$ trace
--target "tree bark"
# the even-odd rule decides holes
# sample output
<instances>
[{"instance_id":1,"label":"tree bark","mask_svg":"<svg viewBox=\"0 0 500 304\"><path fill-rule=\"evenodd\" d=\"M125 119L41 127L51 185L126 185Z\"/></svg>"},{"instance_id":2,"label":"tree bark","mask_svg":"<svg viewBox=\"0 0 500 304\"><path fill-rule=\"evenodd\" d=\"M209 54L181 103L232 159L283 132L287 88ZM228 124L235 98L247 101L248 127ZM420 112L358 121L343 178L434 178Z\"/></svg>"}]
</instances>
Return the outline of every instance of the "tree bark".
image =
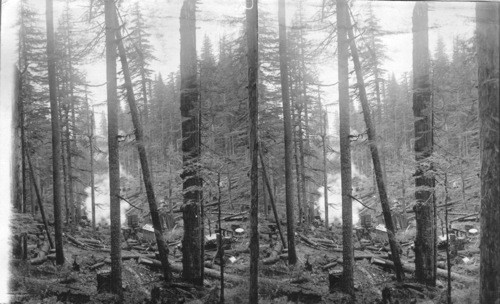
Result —
<instances>
[{"instance_id":1,"label":"tree bark","mask_svg":"<svg viewBox=\"0 0 500 304\"><path fill-rule=\"evenodd\" d=\"M414 208L416 220L417 232L415 242L415 250L416 280L421 283L435 286L436 278L435 244L436 240L434 205L434 188L435 182L432 172L432 165L429 160L433 152L433 121L429 75L428 32L428 5L422 2L416 3L413 13L413 69L414 77L413 109L415 121L415 158L418 166L415 175L415 184L417 188L415 192L416 204Z\"/></svg>"},{"instance_id":2,"label":"tree bark","mask_svg":"<svg viewBox=\"0 0 500 304\"><path fill-rule=\"evenodd\" d=\"M183 254L183 278L187 281L199 286L203 285L203 273L202 242L203 236L200 221L200 212L201 180L198 174L198 165L200 156L199 137L199 116L197 112L199 108L197 73L196 36L195 0L184 0L181 12L180 26L181 48L180 66L181 82L181 98L182 134L183 170L182 174L184 195L183 214L184 225Z\"/></svg>"},{"instance_id":3,"label":"tree bark","mask_svg":"<svg viewBox=\"0 0 500 304\"><path fill-rule=\"evenodd\" d=\"M106 49L107 106L108 134L109 170L111 236L111 290L121 298L123 297L122 286L122 280L121 239L120 196L120 179L119 156L118 129L118 124L119 102L117 96L116 34L116 29L114 20L115 12L114 0L105 0Z\"/></svg>"},{"instance_id":4,"label":"tree bark","mask_svg":"<svg viewBox=\"0 0 500 304\"><path fill-rule=\"evenodd\" d=\"M342 210L343 252L343 290L349 295L354 296L354 261L352 231L352 203L351 199L352 187L350 139L349 135L350 131L349 82L348 59L348 50L347 27L348 23L347 4L345 0L337 0L337 19L338 63L339 95L340 142L341 174Z\"/></svg>"},{"instance_id":5,"label":"tree bark","mask_svg":"<svg viewBox=\"0 0 500 304\"><path fill-rule=\"evenodd\" d=\"M480 228L481 233L480 250L480 303L498 303L500 298L500 205L498 199L500 195L499 187L500 183L499 161L499 135L500 131L499 120L499 87L498 83L499 59L499 3L476 3L476 9L478 76L480 135L481 181L481 205Z\"/></svg>"},{"instance_id":6,"label":"tree bark","mask_svg":"<svg viewBox=\"0 0 500 304\"><path fill-rule=\"evenodd\" d=\"M52 154L53 176L53 205L55 236L56 260L56 264L61 265L65 263L62 236L61 198L61 177L60 172L61 146L59 130L59 120L57 100L56 73L56 68L55 39L53 21L53 0L46 0L46 17L47 39L48 76L49 80L49 90L52 136Z\"/></svg>"},{"instance_id":7,"label":"tree bark","mask_svg":"<svg viewBox=\"0 0 500 304\"><path fill-rule=\"evenodd\" d=\"M262 152L262 150L259 146L259 154L261 162L263 178L265 185L266 186L268 191L271 204L272 205L273 213L277 226L278 231L284 248L286 248L286 243L283 234L281 230L281 226L279 220L273 193L272 194L271 188L267 174L265 165ZM291 237L288 234L287 237ZM294 237L294 234L291 236ZM290 255L290 251L289 249L289 253ZM296 256L295 259L296 261Z\"/></svg>"},{"instance_id":8,"label":"tree bark","mask_svg":"<svg viewBox=\"0 0 500 304\"><path fill-rule=\"evenodd\" d=\"M34 186L38 204L43 223L46 231L48 242L50 246L50 248L54 248L54 245L50 232L43 205L43 202L38 186L35 176L33 167L31 162L31 158L29 154L26 154L27 157L30 174L32 181L32 185Z\"/></svg>"},{"instance_id":9,"label":"tree bark","mask_svg":"<svg viewBox=\"0 0 500 304\"><path fill-rule=\"evenodd\" d=\"M251 168L250 171L251 194L250 215L250 270L249 303L258 303L258 273L259 251L258 216L258 139L257 135L258 115L258 90L257 86L258 80L258 0L246 0L247 57L248 63L248 88L249 130L249 147Z\"/></svg>"},{"instance_id":10,"label":"tree bark","mask_svg":"<svg viewBox=\"0 0 500 304\"><path fill-rule=\"evenodd\" d=\"M323 172L324 194L324 206L325 228L328 229L329 227L329 218L328 192L328 188L327 165L327 151L326 147L327 127L327 116L328 114L325 106L325 110L323 122L323 133L321 136L322 140L323 152Z\"/></svg>"},{"instance_id":11,"label":"tree bark","mask_svg":"<svg viewBox=\"0 0 500 304\"><path fill-rule=\"evenodd\" d=\"M89 121L90 124L89 129L89 144L90 166L90 177L91 197L91 201L92 223L92 228L94 232L96 229L95 206L95 187L94 164L94 130L95 126L94 111L93 107L89 105L88 101L87 90L87 85L85 88L86 100L89 110L90 114Z\"/></svg>"},{"instance_id":12,"label":"tree bark","mask_svg":"<svg viewBox=\"0 0 500 304\"><path fill-rule=\"evenodd\" d=\"M168 248L163 236L163 229L161 222L150 172L146 151L144 137L143 128L141 123L133 89L133 86L131 77L122 36L120 30L116 30L116 38L118 42L118 47L127 93L127 99L134 128L135 139L141 165L144 184L157 244L160 260L162 264L162 268L165 281L170 282L171 280L171 272L169 267L168 254ZM116 15L114 16L115 28L120 28Z\"/></svg>"},{"instance_id":13,"label":"tree bark","mask_svg":"<svg viewBox=\"0 0 500 304\"><path fill-rule=\"evenodd\" d=\"M293 184L292 161L292 134L291 115L289 95L288 72L286 25L286 11L285 0L279 0L278 4L279 26L279 43L281 86L283 106L284 134L284 140L285 176L285 196L286 206L287 228L288 252L288 260L289 264L294 265L297 261L295 246L294 228L295 224L293 201ZM264 166L261 153L262 166ZM273 210L275 208L273 202ZM279 226L279 222L277 222L278 228ZM273 195L269 192L271 197Z\"/></svg>"},{"instance_id":14,"label":"tree bark","mask_svg":"<svg viewBox=\"0 0 500 304\"><path fill-rule=\"evenodd\" d=\"M393 261L395 266L396 276L398 282L402 282L404 278L404 274L399 254L399 247L395 235L395 229L390 208L385 182L383 175L383 171L377 145L377 141L376 132L372 122L366 91L362 74L362 70L351 22L349 17L348 20L348 31L350 42L351 56L352 54L357 80L360 99L363 111L364 118L367 129L368 139L370 143L370 150L372 157L375 175L385 222Z\"/></svg>"}]
</instances>

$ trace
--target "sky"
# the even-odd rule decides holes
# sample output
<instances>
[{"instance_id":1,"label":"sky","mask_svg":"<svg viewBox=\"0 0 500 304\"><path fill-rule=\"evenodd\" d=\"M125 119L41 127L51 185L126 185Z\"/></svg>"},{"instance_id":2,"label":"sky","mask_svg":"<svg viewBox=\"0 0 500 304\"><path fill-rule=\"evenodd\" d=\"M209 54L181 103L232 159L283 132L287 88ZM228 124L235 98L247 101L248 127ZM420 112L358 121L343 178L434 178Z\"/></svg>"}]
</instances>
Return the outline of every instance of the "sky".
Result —
<instances>
[{"instance_id":1,"label":"sky","mask_svg":"<svg viewBox=\"0 0 500 304\"><path fill-rule=\"evenodd\" d=\"M411 72L412 54L412 44L411 19L414 2L381 1L371 3L383 29L401 33L383 36L383 41L387 48L387 54L390 59L383 65L389 73L395 73L397 80L406 72ZM179 39L179 17L182 0L142 0L140 2L149 21L152 32L152 42L156 50L156 56L159 60L152 65L153 69L164 75L177 71L180 59ZM17 43L17 0L3 0L2 36L0 88L0 135L3 141L11 142L11 119L13 94L13 65L17 59L16 47ZM474 4L465 2L432 2L430 6L429 21L431 28L429 35L429 43L432 53L440 35L444 40L448 53L451 53L453 38L458 35L464 38L471 37L474 30ZM238 34L239 27L227 22L227 17L243 17L245 5L243 0L203 0L198 9L197 38L199 52L203 38L206 34L211 38L216 52L218 38L225 34ZM10 185L10 145L5 145L0 151L0 190L6 203ZM92 84L101 84L105 82L105 63L103 59L93 59L81 67L86 71L88 81ZM321 60L319 81L329 84L337 82L335 56ZM3 225L0 235L0 244L6 244L8 237L8 223L9 212L1 212L0 221ZM305 16L315 13L323 0L304 0ZM272 15L277 16L277 0L260 0L260 8L270 8ZM93 88L94 103L101 103L105 101L105 86ZM9 277L0 275L0 303L6 302L6 281ZM0 269L7 270L8 247L2 246L0 253ZM325 88L324 98L334 103L337 98L336 86ZM40 25L44 26L45 0L31 0L43 18ZM297 1L287 0L287 18L289 23L296 9ZM356 1L353 8L355 13L365 11L369 1ZM88 1L80 0L75 2L78 7L75 17L81 15ZM55 16L58 17L62 11L65 1L55 0ZM333 116L335 108L329 108L329 121L332 122L337 118ZM330 133L336 133L330 126Z\"/></svg>"}]
</instances>

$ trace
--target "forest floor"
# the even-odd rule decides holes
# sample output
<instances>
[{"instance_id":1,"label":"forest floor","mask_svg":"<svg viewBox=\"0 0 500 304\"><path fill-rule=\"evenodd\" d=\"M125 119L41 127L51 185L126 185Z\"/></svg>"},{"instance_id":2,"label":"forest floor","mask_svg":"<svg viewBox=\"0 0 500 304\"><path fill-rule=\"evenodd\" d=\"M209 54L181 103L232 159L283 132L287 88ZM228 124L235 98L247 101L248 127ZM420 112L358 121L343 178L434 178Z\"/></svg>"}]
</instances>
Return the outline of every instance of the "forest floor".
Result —
<instances>
[{"instance_id":1,"label":"forest floor","mask_svg":"<svg viewBox=\"0 0 500 304\"><path fill-rule=\"evenodd\" d=\"M405 283L397 283L393 272L388 265L383 265L388 258L387 247L383 238L379 239L375 236L371 241L364 239L355 243L355 302L340 291L342 266L341 233L340 227L334 225L329 232L322 227L311 226L308 230L298 229L296 238L298 262L295 266L288 266L286 251L273 252L274 246L279 243L279 237L272 231L273 223L261 219L260 257L259 272L261 303L446 303L447 279L438 273L437 287L428 287L415 283L411 271L407 272ZM25 235L27 246L15 246L10 271L10 290L13 303L119 303L111 293L97 291L97 276L110 272L109 255L109 228L103 227L94 233L89 226L65 231L64 246L66 263L60 267L55 264L53 253L48 252L47 260L39 265L36 258L45 239L40 223L28 215L16 214L12 226L13 236ZM218 276L220 268L215 246L206 245L206 269L204 287L199 288L183 282L180 276L182 254L179 249L182 236L182 226L166 233L170 249L169 259L174 273L173 283L167 287L163 282L161 274L155 261L155 246L143 240L124 242L122 247L124 303L219 303L220 283ZM227 238L224 268L225 278L224 287L225 303L247 303L249 266L248 237L248 221L224 222L223 227L229 230L238 226L245 232ZM464 247L454 253L452 272L457 276L452 281L452 293L453 303L477 303L479 266L478 235L468 236ZM412 239L412 230L397 233L403 248L402 258L405 265L411 266L413 254L409 244ZM277 257L273 263L263 262L270 254ZM444 250L437 255L441 263ZM463 223L458 223L457 229L462 229ZM13 245L18 243L14 237Z\"/></svg>"}]
</instances>

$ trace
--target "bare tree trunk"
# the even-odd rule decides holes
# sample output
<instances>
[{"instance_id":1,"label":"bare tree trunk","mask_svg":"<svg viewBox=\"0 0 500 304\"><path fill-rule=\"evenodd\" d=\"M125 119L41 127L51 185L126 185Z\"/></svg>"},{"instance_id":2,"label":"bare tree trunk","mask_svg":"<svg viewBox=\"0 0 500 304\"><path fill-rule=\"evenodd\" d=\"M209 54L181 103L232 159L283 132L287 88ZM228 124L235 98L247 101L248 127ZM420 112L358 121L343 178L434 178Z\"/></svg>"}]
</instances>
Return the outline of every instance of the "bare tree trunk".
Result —
<instances>
[{"instance_id":1,"label":"bare tree trunk","mask_svg":"<svg viewBox=\"0 0 500 304\"><path fill-rule=\"evenodd\" d=\"M499 120L499 87L498 83L499 59L499 20L500 8L498 3L476 3L476 20L478 71L478 86L479 102L481 162L481 212L480 271L480 303L498 303L500 299L500 207L498 199L500 195L499 187L500 183L499 179L500 175L499 168L500 161L499 156L499 135L500 131Z\"/></svg>"},{"instance_id":2,"label":"bare tree trunk","mask_svg":"<svg viewBox=\"0 0 500 304\"><path fill-rule=\"evenodd\" d=\"M259 148L259 154L261 162L262 170L263 177L264 183L267 188L269 195L273 211L273 214L276 222L279 235L283 245L283 248L287 248L287 246L281 230L281 227L275 203L273 194L271 190L271 188L266 170L265 164L263 156L262 150L263 149Z\"/></svg>"},{"instance_id":3,"label":"bare tree trunk","mask_svg":"<svg viewBox=\"0 0 500 304\"><path fill-rule=\"evenodd\" d=\"M297 200L297 204L299 213L298 216L298 225L300 226L302 223L303 212L302 207L302 200L301 189L300 184L301 186L300 171L298 149L296 132L292 131L294 151L294 155L295 173L296 178ZM293 126L296 126L295 111L291 110ZM291 98L291 106L293 110L294 106L293 98Z\"/></svg>"},{"instance_id":4,"label":"bare tree trunk","mask_svg":"<svg viewBox=\"0 0 500 304\"><path fill-rule=\"evenodd\" d=\"M46 0L46 17L47 39L48 74L49 82L50 105L51 115L52 141L52 154L53 176L53 205L55 236L56 260L56 265L63 265L65 260L63 248L62 233L61 200L61 178L60 171L61 147L59 129L60 131L57 98L56 75L56 67L55 40L53 22L53 0Z\"/></svg>"},{"instance_id":5,"label":"bare tree trunk","mask_svg":"<svg viewBox=\"0 0 500 304\"><path fill-rule=\"evenodd\" d=\"M329 218L328 192L328 188L327 165L327 151L326 147L327 127L327 113L326 108L325 106L325 110L323 122L323 134L321 135L322 139L323 151L323 165L324 199L324 206L325 228L329 228Z\"/></svg>"},{"instance_id":6,"label":"bare tree trunk","mask_svg":"<svg viewBox=\"0 0 500 304\"><path fill-rule=\"evenodd\" d=\"M150 172L144 139L143 128L141 123L133 89L132 79L131 78L125 48L123 44L123 39L120 30L116 30L116 38L118 42L118 47L127 93L127 99L134 128L134 133L138 152L142 170L143 179L147 197L156 240L165 281L170 282L172 277L169 265L168 256L168 248L163 236L163 229L161 222ZM115 28L120 28L116 15L114 16Z\"/></svg>"},{"instance_id":7,"label":"bare tree trunk","mask_svg":"<svg viewBox=\"0 0 500 304\"><path fill-rule=\"evenodd\" d=\"M35 176L33 167L31 161L30 155L28 154L27 153L27 157L30 174L32 181L32 185L34 186L38 204L43 223L46 231L47 237L50 247L50 248L54 248L54 244L51 236L47 220L45 214L43 205L43 201L39 190Z\"/></svg>"},{"instance_id":8,"label":"bare tree trunk","mask_svg":"<svg viewBox=\"0 0 500 304\"><path fill-rule=\"evenodd\" d=\"M395 229L391 214L389 202L386 190L385 181L383 177L383 172L380 157L378 152L376 132L371 119L368 101L366 91L362 74L362 70L354 35L350 19L350 18L347 19L348 27L348 31L350 42L351 55L352 55L355 68L358 85L359 94L368 135L368 139L370 143L370 150L372 157L375 174L383 213L386 225L387 233L391 250L391 254L395 267L397 281L402 282L404 278L404 273L399 255L400 248L399 247L395 235Z\"/></svg>"},{"instance_id":9,"label":"bare tree trunk","mask_svg":"<svg viewBox=\"0 0 500 304\"><path fill-rule=\"evenodd\" d=\"M292 161L292 134L291 115L289 95L288 72L287 44L286 29L286 9L285 0L279 0L278 4L279 26L279 43L281 87L283 106L284 134L285 180L285 196L286 206L287 228L288 252L288 260L289 264L294 265L297 261L295 246L294 228L295 224L293 201L293 184ZM278 228L279 226L279 222L277 222Z\"/></svg>"},{"instance_id":10,"label":"bare tree trunk","mask_svg":"<svg viewBox=\"0 0 500 304\"><path fill-rule=\"evenodd\" d=\"M123 298L122 285L121 239L120 194L120 178L119 155L118 130L118 124L119 102L117 96L117 80L116 49L116 29L114 20L115 12L114 0L105 0L106 49L107 93L108 135L109 168L110 202L111 236L111 290L121 298Z\"/></svg>"},{"instance_id":11,"label":"bare tree trunk","mask_svg":"<svg viewBox=\"0 0 500 304\"><path fill-rule=\"evenodd\" d=\"M352 185L350 137L350 114L348 56L349 55L348 48L347 29L348 25L347 4L345 0L337 0L337 19L338 63L339 94L340 142L341 174L342 210L343 252L343 290L349 295L354 296L354 255L352 235L352 200L351 202Z\"/></svg>"},{"instance_id":12,"label":"bare tree trunk","mask_svg":"<svg viewBox=\"0 0 500 304\"><path fill-rule=\"evenodd\" d=\"M434 207L434 188L435 184L434 177L430 176L432 169L429 159L433 152L433 126L431 96L429 77L428 30L428 4L423 2L416 2L413 14L413 68L414 78L413 109L415 120L415 158L418 166L415 176L416 191L415 196L417 202L414 208L416 220L417 232L415 242L415 262L416 270L415 275L418 282L434 286L436 281L436 268L435 253L436 233Z\"/></svg>"},{"instance_id":13,"label":"bare tree trunk","mask_svg":"<svg viewBox=\"0 0 500 304\"><path fill-rule=\"evenodd\" d=\"M258 214L258 140L257 136L258 132L258 90L257 86L258 80L258 0L246 0L247 45L248 75L248 82L249 136L249 147L251 168L250 171L251 193L250 218L250 270L249 303L258 303L258 273L259 251Z\"/></svg>"},{"instance_id":14,"label":"bare tree trunk","mask_svg":"<svg viewBox=\"0 0 500 304\"><path fill-rule=\"evenodd\" d=\"M95 188L94 165L94 128L95 123L94 116L94 111L93 107L89 105L88 99L88 95L87 86L85 88L85 94L86 102L89 112L89 144L90 166L90 176L91 198L91 203L92 223L92 227L94 232L96 230L95 207Z\"/></svg>"},{"instance_id":15,"label":"bare tree trunk","mask_svg":"<svg viewBox=\"0 0 500 304\"><path fill-rule=\"evenodd\" d=\"M181 103L182 131L183 171L182 175L184 196L183 215L184 224L183 255L183 279L196 285L203 285L203 266L202 249L203 245L201 241L203 237L200 216L201 179L198 173L198 165L200 156L199 137L199 115L195 108L199 107L197 73L196 37L195 0L185 0L181 10L180 32L181 38L180 66L181 72Z\"/></svg>"}]
</instances>

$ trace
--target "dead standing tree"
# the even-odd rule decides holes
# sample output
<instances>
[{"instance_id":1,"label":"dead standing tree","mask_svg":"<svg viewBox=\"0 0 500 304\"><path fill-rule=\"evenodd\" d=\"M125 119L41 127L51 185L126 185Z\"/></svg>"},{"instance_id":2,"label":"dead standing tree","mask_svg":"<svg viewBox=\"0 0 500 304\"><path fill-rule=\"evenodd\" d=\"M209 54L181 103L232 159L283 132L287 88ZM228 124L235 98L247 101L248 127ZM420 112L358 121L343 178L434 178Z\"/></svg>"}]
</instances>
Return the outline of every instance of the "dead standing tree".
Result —
<instances>
[{"instance_id":1,"label":"dead standing tree","mask_svg":"<svg viewBox=\"0 0 500 304\"><path fill-rule=\"evenodd\" d=\"M348 58L348 48L347 29L348 25L347 2L344 0L337 0L337 22L338 56L339 99L340 148L341 168L342 216L343 246L343 288L346 293L352 296L354 295L354 256L352 234L352 180L350 150L350 128L349 83Z\"/></svg>"},{"instance_id":2,"label":"dead standing tree","mask_svg":"<svg viewBox=\"0 0 500 304\"><path fill-rule=\"evenodd\" d=\"M480 249L481 253L480 260L480 303L498 303L500 298L500 205L498 199L500 195L499 186L499 166L500 162L499 157L499 135L500 131L499 120L499 23L500 5L496 3L476 3L476 9L478 76L479 110L480 122L481 172L481 234Z\"/></svg>"},{"instance_id":3,"label":"dead standing tree","mask_svg":"<svg viewBox=\"0 0 500 304\"><path fill-rule=\"evenodd\" d=\"M399 255L399 247L395 235L395 229L392 218L388 197L386 190L384 177L380 158L378 150L376 132L371 116L365 87L363 78L361 65L350 18L348 18L348 31L351 53L354 63L360 99L363 111L363 114L367 130L368 139L370 143L370 148L377 185L378 190L389 241L391 251L391 255L395 266L397 281L402 282L404 278L404 273Z\"/></svg>"},{"instance_id":4,"label":"dead standing tree","mask_svg":"<svg viewBox=\"0 0 500 304\"><path fill-rule=\"evenodd\" d=\"M203 278L202 237L203 239L200 214L200 202L202 182L198 172L200 152L199 116L196 109L199 109L197 71L196 38L196 18L195 14L196 6L196 0L184 0L180 17L180 63L181 91L180 96L182 123L182 133L183 171L181 176L183 180L183 187L184 203L182 207L184 226L184 236L182 244L183 252L183 278L187 281L197 285L203 285Z\"/></svg>"},{"instance_id":5,"label":"dead standing tree","mask_svg":"<svg viewBox=\"0 0 500 304\"><path fill-rule=\"evenodd\" d=\"M117 95L116 33L114 18L115 14L115 6L113 0L105 0L105 7L106 45L106 63L107 97L108 143L109 173L109 177L111 236L111 276L110 278L111 290L121 298L123 297L122 282L121 240L120 196L120 178L119 155L118 130L118 121L119 103Z\"/></svg>"},{"instance_id":6,"label":"dead standing tree","mask_svg":"<svg viewBox=\"0 0 500 304\"><path fill-rule=\"evenodd\" d=\"M258 222L258 139L257 135L258 113L258 88L257 90L258 77L258 0L246 0L246 22L248 73L248 102L249 116L248 120L249 124L249 147L251 168L250 171L251 195L250 214L250 276L249 299L249 303L258 303L258 275L259 245Z\"/></svg>"},{"instance_id":7,"label":"dead standing tree","mask_svg":"<svg viewBox=\"0 0 500 304\"><path fill-rule=\"evenodd\" d=\"M430 82L429 77L428 24L428 3L417 2L413 12L413 66L414 80L413 104L415 135L415 158L418 166L415 175L415 183L416 189L415 193L416 203L414 207L417 230L415 242L415 261L416 271L415 275L418 282L434 286L436 282L436 236L434 206L434 191L435 181L432 175L432 164L429 159L433 152L433 125Z\"/></svg>"},{"instance_id":8,"label":"dead standing tree","mask_svg":"<svg viewBox=\"0 0 500 304\"><path fill-rule=\"evenodd\" d=\"M171 273L168 258L168 248L163 235L163 228L161 223L149 166L144 139L143 127L141 123L136 101L125 48L123 42L123 40L119 26L117 15L115 9L114 24L117 29L116 34L118 45L119 56L121 61L127 95L127 99L134 128L134 133L140 161L145 189L148 202L156 240L165 281L170 283L171 279Z\"/></svg>"},{"instance_id":9,"label":"dead standing tree","mask_svg":"<svg viewBox=\"0 0 500 304\"><path fill-rule=\"evenodd\" d=\"M297 261L295 246L294 229L295 222L294 218L293 199L293 184L292 161L292 134L291 113L289 96L288 73L287 47L286 26L286 9L284 0L280 0L278 4L279 26L279 43L281 86L283 105L284 137L285 179L285 189L286 211L287 225L288 259L289 264L295 264Z\"/></svg>"},{"instance_id":10,"label":"dead standing tree","mask_svg":"<svg viewBox=\"0 0 500 304\"><path fill-rule=\"evenodd\" d=\"M56 264L61 265L65 263L62 238L61 196L61 180L60 169L61 149L59 121L57 98L56 69L55 39L53 21L53 0L46 0L46 14L47 36L47 47L48 69L50 104L52 135L52 153L53 175L53 194L55 237L56 259Z\"/></svg>"}]
</instances>

